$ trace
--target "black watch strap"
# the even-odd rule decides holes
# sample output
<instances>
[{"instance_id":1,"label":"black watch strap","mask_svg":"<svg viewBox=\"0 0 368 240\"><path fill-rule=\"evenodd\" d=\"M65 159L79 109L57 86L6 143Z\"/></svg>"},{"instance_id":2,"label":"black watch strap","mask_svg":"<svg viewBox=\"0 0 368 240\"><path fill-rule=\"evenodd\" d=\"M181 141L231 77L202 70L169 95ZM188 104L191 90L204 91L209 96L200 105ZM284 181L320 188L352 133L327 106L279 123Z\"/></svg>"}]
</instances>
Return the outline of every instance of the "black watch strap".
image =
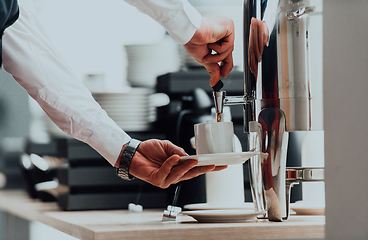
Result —
<instances>
[{"instance_id":1,"label":"black watch strap","mask_svg":"<svg viewBox=\"0 0 368 240\"><path fill-rule=\"evenodd\" d=\"M117 175L123 179L126 180L133 180L134 178L135 177L130 174L129 173L129 169L131 161L137 149L141 142L141 141L135 139L131 139L128 143L123 152L120 162L119 168L117 168Z\"/></svg>"}]
</instances>

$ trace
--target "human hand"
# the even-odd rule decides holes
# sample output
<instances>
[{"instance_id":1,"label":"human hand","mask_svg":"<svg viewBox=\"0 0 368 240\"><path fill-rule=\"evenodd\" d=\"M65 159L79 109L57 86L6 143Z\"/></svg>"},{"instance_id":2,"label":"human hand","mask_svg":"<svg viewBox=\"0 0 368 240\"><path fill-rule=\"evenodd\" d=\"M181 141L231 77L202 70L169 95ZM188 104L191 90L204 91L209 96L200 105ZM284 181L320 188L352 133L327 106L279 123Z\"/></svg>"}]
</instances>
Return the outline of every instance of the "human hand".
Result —
<instances>
[{"instance_id":1,"label":"human hand","mask_svg":"<svg viewBox=\"0 0 368 240\"><path fill-rule=\"evenodd\" d=\"M151 139L141 142L132 159L129 170L129 173L134 176L161 188L166 188L173 184L177 183L180 181L187 180L210 171L218 171L226 168L227 166L214 167L214 165L194 167L199 162L196 160L190 160L183 162L179 162L180 156L188 156L183 149L173 144L167 140L161 140Z\"/></svg>"},{"instance_id":2,"label":"human hand","mask_svg":"<svg viewBox=\"0 0 368 240\"><path fill-rule=\"evenodd\" d=\"M202 64L206 69L210 75L210 84L212 88L219 81L221 77L227 77L233 67L233 61L232 52L234 48L234 41L235 37L234 30L234 23L230 18L224 17L206 17L204 16L200 27L195 33L190 41L184 45L187 52L196 59L196 61ZM216 54L212 54L212 50L216 52Z\"/></svg>"},{"instance_id":3,"label":"human hand","mask_svg":"<svg viewBox=\"0 0 368 240\"><path fill-rule=\"evenodd\" d=\"M267 44L269 35L268 30L266 23L255 18L251 19L250 29L249 40L248 59L248 63L251 71L257 79L258 71L258 63L261 61L264 48L265 45Z\"/></svg>"}]
</instances>

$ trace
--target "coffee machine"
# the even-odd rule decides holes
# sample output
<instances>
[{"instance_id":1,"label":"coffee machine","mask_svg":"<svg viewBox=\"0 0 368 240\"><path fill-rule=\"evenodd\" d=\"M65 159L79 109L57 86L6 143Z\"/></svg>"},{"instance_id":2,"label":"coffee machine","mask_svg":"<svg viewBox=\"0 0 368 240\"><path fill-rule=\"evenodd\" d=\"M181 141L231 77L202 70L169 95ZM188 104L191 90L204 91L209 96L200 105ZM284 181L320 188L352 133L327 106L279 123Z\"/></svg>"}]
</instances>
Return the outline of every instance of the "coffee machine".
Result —
<instances>
[{"instance_id":1,"label":"coffee machine","mask_svg":"<svg viewBox=\"0 0 368 240\"><path fill-rule=\"evenodd\" d=\"M323 115L313 110L314 104L313 94L314 86L309 73L310 61L309 63L310 53L309 44L311 36L308 30L308 15L314 11L315 7L310 5L310 0L244 0L244 96L227 96L225 91L220 90L213 93L217 113L221 113L223 106L241 104L244 108L244 131L248 136L249 148L263 153L249 160L249 171L253 201L256 209L267 212L263 217L273 221L280 221L288 219L289 213L289 192L292 185L299 182L310 181L323 181L323 169L317 168L286 168L286 156L288 144L289 132L302 131L323 131ZM255 70L251 54L254 54L252 39L255 33L261 34L252 22L257 21L261 24L266 24L268 29L268 38L263 50L260 62L256 64L257 69Z\"/></svg>"}]
</instances>

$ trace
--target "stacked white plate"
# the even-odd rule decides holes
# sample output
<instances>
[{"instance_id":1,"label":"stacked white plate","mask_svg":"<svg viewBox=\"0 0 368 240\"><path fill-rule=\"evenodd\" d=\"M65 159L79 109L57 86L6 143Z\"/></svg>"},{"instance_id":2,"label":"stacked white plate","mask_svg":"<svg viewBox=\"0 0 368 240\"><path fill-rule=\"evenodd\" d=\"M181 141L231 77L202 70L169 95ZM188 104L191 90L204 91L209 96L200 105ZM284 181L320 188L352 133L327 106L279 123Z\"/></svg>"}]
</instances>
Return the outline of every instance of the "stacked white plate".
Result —
<instances>
[{"instance_id":1,"label":"stacked white plate","mask_svg":"<svg viewBox=\"0 0 368 240\"><path fill-rule=\"evenodd\" d=\"M94 98L107 113L110 118L116 122L119 127L126 131L145 131L150 130L152 122L156 120L156 108L151 104L150 97L153 93L153 90L149 88L131 88L131 91L124 93L93 93Z\"/></svg>"},{"instance_id":2,"label":"stacked white plate","mask_svg":"<svg viewBox=\"0 0 368 240\"><path fill-rule=\"evenodd\" d=\"M197 6L196 8L202 16L225 16L230 18L233 20L235 29L235 36L233 56L234 67L235 67L240 71L242 71L244 67L243 64L243 4L240 0L239 5L234 5L220 6L222 5L214 6ZM201 66L196 60L185 51L184 47L182 47L182 51L183 60L185 65L190 67Z\"/></svg>"},{"instance_id":3,"label":"stacked white plate","mask_svg":"<svg viewBox=\"0 0 368 240\"><path fill-rule=\"evenodd\" d=\"M160 43L143 45L129 45L125 46L128 58L128 62L127 79L133 87L155 87L157 78L159 76L171 72L179 71L182 65L179 44L174 41L169 35L166 35Z\"/></svg>"}]
</instances>

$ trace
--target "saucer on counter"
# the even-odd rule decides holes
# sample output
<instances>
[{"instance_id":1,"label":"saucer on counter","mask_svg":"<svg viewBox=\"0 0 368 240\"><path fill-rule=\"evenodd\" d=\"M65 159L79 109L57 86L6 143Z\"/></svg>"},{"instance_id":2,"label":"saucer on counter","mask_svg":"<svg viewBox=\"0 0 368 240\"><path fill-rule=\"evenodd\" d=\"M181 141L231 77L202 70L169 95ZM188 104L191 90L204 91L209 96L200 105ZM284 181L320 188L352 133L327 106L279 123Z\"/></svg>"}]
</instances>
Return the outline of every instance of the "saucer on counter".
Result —
<instances>
[{"instance_id":1,"label":"saucer on counter","mask_svg":"<svg viewBox=\"0 0 368 240\"><path fill-rule=\"evenodd\" d=\"M291 203L290 205L290 209L296 213L294 214L301 215L324 215L325 213L325 206L321 204L305 203L302 201L297 201L299 202Z\"/></svg>"},{"instance_id":2,"label":"saucer on counter","mask_svg":"<svg viewBox=\"0 0 368 240\"><path fill-rule=\"evenodd\" d=\"M240 222L251 221L255 219L256 219L256 217L264 214L264 212L261 212L254 209L223 209L221 210L205 210L185 211L181 212L181 214L186 215L192 217L199 222L204 223L221 223Z\"/></svg>"},{"instance_id":3,"label":"saucer on counter","mask_svg":"<svg viewBox=\"0 0 368 240\"><path fill-rule=\"evenodd\" d=\"M191 210L222 210L241 209L254 210L254 203L252 202L243 202L245 203L233 204L221 204L201 203L197 203L184 205L184 209Z\"/></svg>"}]
</instances>

